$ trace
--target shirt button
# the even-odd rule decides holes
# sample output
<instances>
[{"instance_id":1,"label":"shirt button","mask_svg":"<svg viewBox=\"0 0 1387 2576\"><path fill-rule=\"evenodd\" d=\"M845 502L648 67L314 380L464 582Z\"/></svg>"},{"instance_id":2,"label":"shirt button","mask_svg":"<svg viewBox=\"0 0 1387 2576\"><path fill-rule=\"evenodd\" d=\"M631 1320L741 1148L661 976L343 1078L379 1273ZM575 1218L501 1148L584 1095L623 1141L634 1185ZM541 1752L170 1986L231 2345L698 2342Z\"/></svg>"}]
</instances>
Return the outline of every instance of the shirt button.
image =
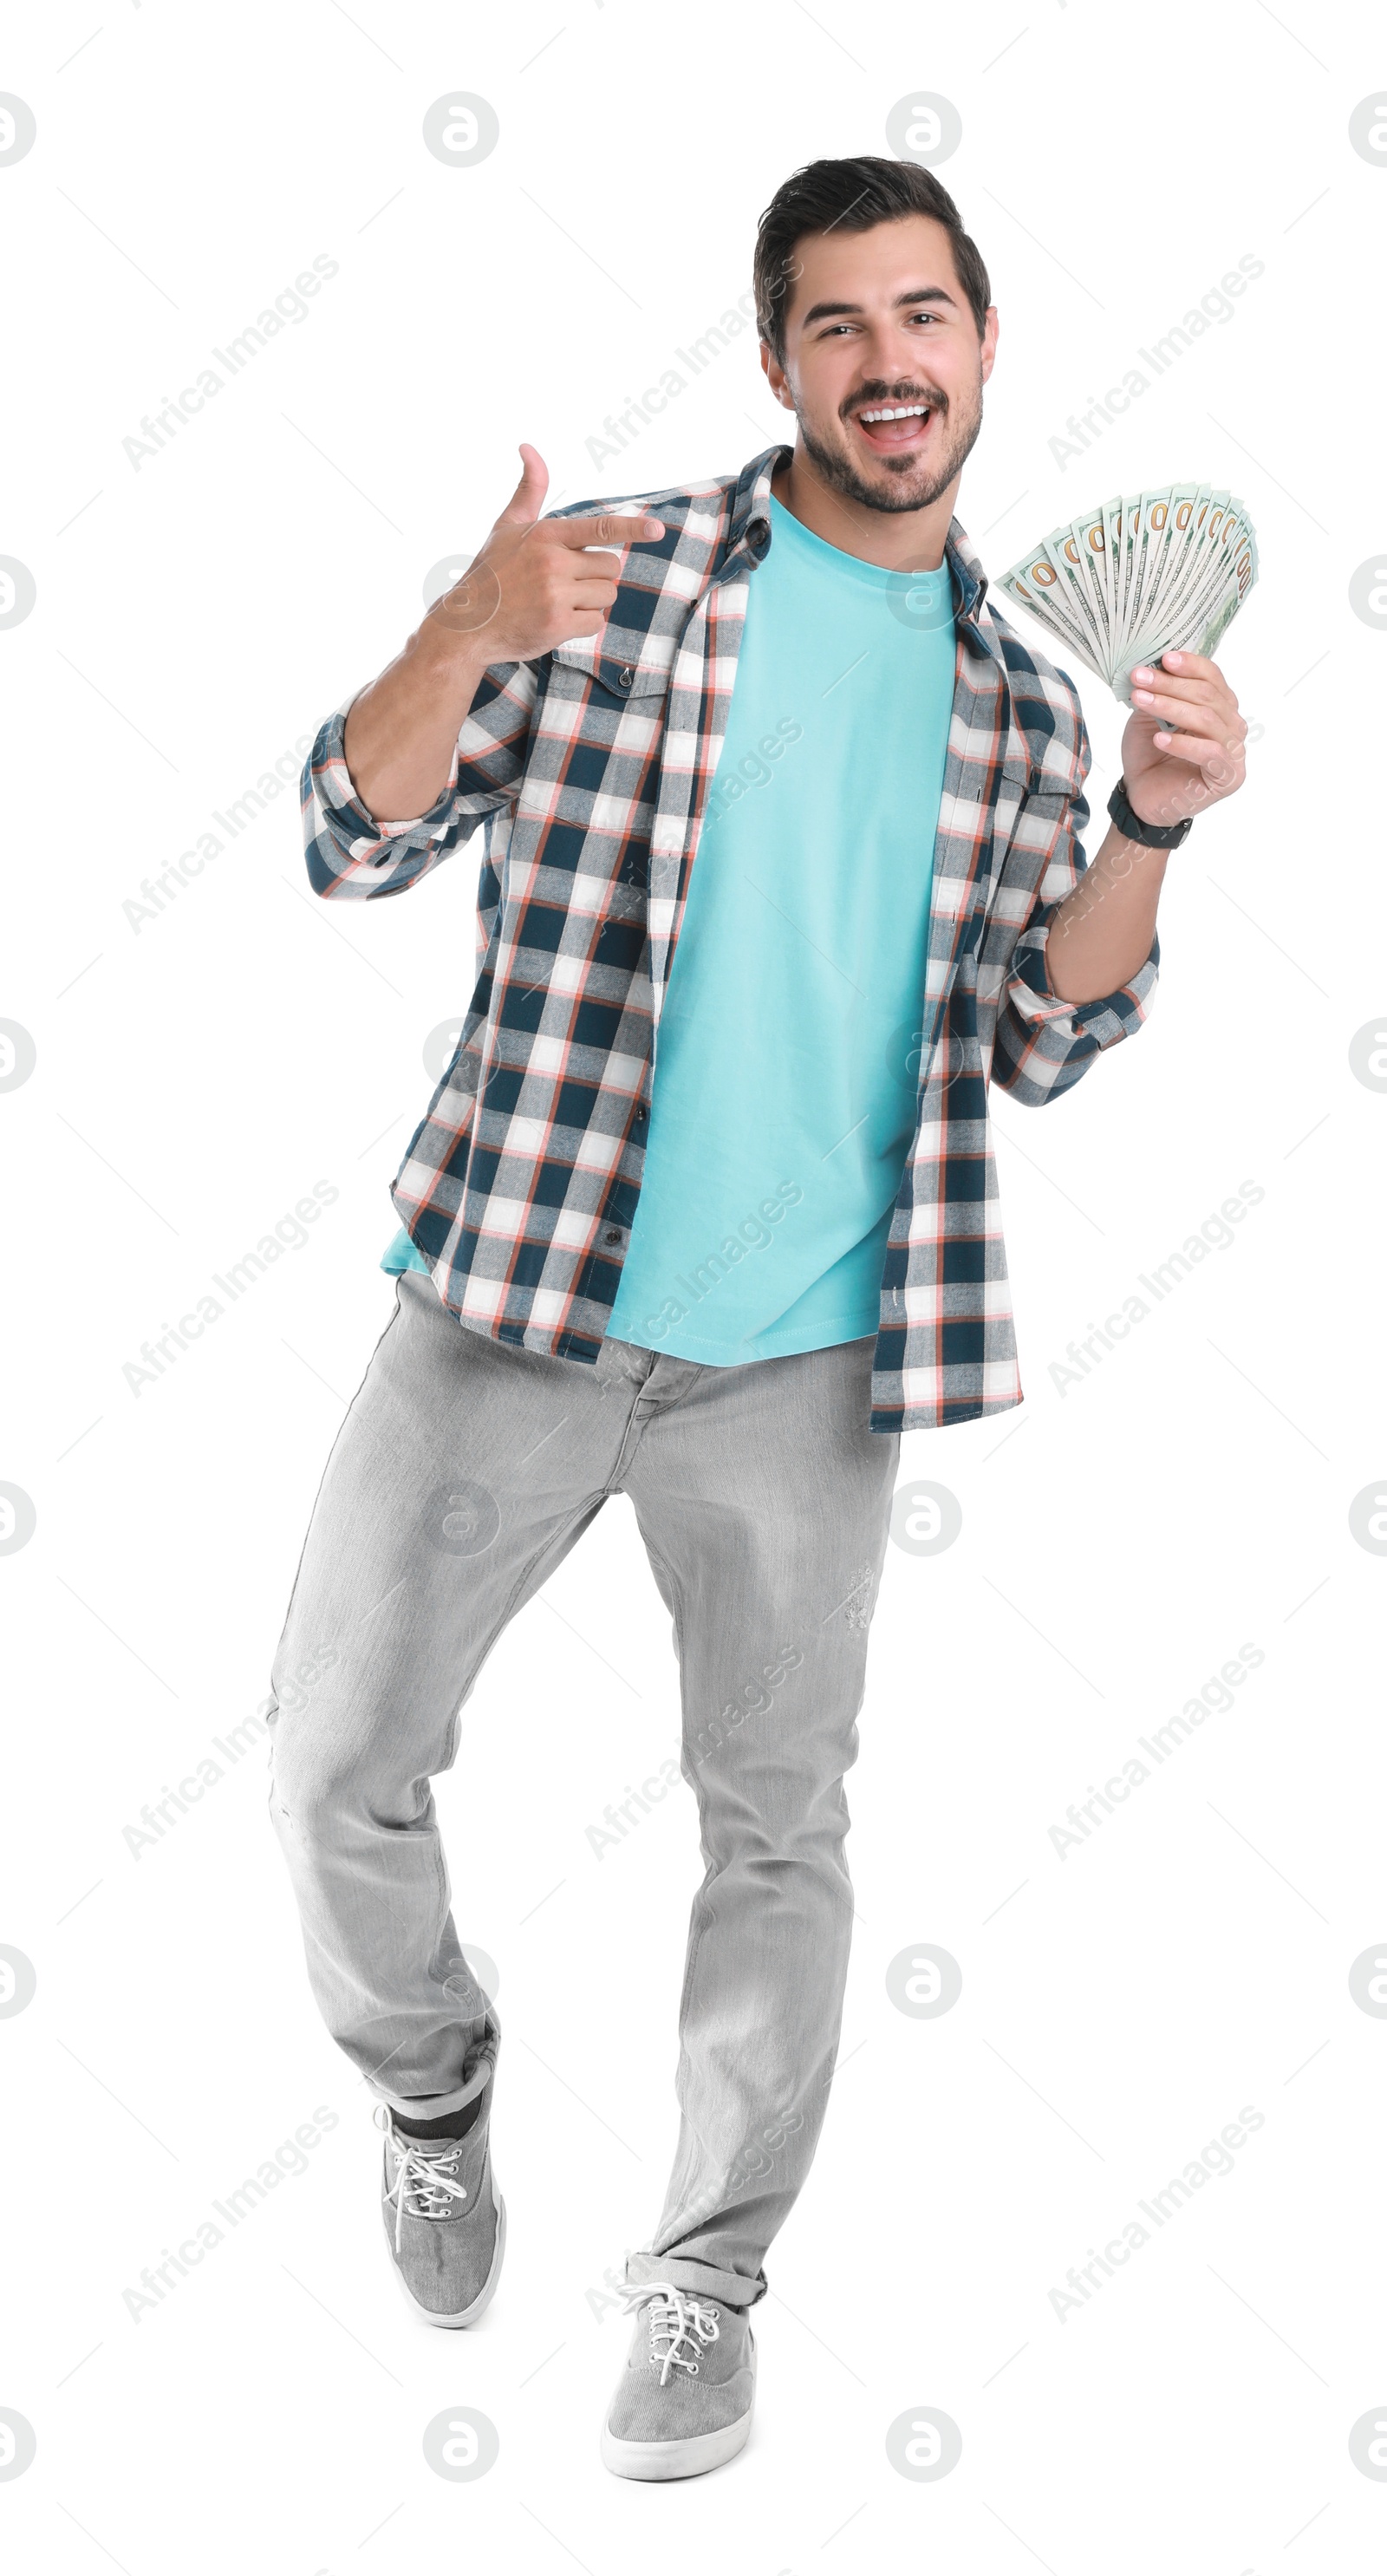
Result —
<instances>
[{"instance_id":1,"label":"shirt button","mask_svg":"<svg viewBox=\"0 0 1387 2576\"><path fill-rule=\"evenodd\" d=\"M634 671L628 666L620 672L618 683L621 688L628 690L633 686Z\"/></svg>"},{"instance_id":2,"label":"shirt button","mask_svg":"<svg viewBox=\"0 0 1387 2576\"><path fill-rule=\"evenodd\" d=\"M609 1245L618 1244L621 1239L621 1231L616 1229L608 1229L603 1240Z\"/></svg>"},{"instance_id":3,"label":"shirt button","mask_svg":"<svg viewBox=\"0 0 1387 2576\"><path fill-rule=\"evenodd\" d=\"M634 1113L635 1122L640 1123L646 1121L648 1112L644 1104L637 1103Z\"/></svg>"}]
</instances>

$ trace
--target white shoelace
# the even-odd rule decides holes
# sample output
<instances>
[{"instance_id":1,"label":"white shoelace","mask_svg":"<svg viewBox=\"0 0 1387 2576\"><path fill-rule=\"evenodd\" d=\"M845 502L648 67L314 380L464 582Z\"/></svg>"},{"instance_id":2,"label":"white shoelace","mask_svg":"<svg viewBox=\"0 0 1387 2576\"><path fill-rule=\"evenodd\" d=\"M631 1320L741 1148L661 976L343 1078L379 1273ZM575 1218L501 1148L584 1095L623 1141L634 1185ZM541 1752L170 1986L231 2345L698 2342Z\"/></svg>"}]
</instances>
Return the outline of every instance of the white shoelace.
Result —
<instances>
[{"instance_id":1,"label":"white shoelace","mask_svg":"<svg viewBox=\"0 0 1387 2576\"><path fill-rule=\"evenodd\" d=\"M404 2216L432 2221L448 2216L451 2204L468 2199L467 2189L457 2180L454 2168L466 2141L460 2139L432 2141L410 2138L395 2131L386 2105L378 2124L385 2128L388 2149L395 2163L394 2178L385 2196L396 2203L397 2215L395 2237L396 2252L401 2251Z\"/></svg>"},{"instance_id":2,"label":"white shoelace","mask_svg":"<svg viewBox=\"0 0 1387 2576\"><path fill-rule=\"evenodd\" d=\"M651 2363L662 2361L659 2384L666 2385L672 2366L698 2373L700 2344L705 2346L719 2337L718 2309L671 2283L623 2284L629 2314L647 2300L651 2302L650 2325ZM668 2342L668 2350L661 2356L656 2342ZM687 2356L679 2348L686 2341L691 2349Z\"/></svg>"}]
</instances>

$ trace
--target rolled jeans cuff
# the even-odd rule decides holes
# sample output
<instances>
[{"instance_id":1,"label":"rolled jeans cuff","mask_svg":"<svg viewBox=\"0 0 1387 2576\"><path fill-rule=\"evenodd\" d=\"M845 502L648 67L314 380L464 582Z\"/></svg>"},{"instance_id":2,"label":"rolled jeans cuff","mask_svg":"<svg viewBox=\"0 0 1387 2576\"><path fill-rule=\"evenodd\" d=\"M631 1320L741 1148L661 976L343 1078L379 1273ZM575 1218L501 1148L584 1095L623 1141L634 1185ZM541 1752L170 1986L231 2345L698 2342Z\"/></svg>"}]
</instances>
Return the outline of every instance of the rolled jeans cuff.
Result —
<instances>
[{"instance_id":1,"label":"rolled jeans cuff","mask_svg":"<svg viewBox=\"0 0 1387 2576\"><path fill-rule=\"evenodd\" d=\"M381 2078L368 2078L373 2093L407 2118L430 2120L440 2118L466 2106L490 2086L495 2070L500 2038L499 2025L493 2013L488 2011L483 2038L471 2054L465 2075L456 2087L436 2095L406 2095L393 2089ZM478 2116L481 2126L489 2120L490 2105L489 2101Z\"/></svg>"},{"instance_id":2,"label":"rolled jeans cuff","mask_svg":"<svg viewBox=\"0 0 1387 2576\"><path fill-rule=\"evenodd\" d=\"M667 2282L679 2289L745 2309L755 2305L766 2295L768 2284L763 2271L753 2279L694 2260L672 2255L664 2256L642 2250L627 2257L624 2279L630 2286Z\"/></svg>"}]
</instances>

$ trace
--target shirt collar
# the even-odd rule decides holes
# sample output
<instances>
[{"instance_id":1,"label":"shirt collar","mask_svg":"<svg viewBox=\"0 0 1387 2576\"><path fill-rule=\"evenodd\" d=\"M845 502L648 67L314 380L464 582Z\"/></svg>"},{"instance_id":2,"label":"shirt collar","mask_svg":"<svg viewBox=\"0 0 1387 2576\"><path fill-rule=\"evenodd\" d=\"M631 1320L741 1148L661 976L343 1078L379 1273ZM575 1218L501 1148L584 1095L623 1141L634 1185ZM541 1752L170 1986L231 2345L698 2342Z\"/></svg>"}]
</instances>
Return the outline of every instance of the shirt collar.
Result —
<instances>
[{"instance_id":1,"label":"shirt collar","mask_svg":"<svg viewBox=\"0 0 1387 2576\"><path fill-rule=\"evenodd\" d=\"M751 459L741 470L732 491L725 570L732 570L731 557L747 560L760 564L769 545L771 488L773 476L790 457L793 450L779 442Z\"/></svg>"},{"instance_id":2,"label":"shirt collar","mask_svg":"<svg viewBox=\"0 0 1387 2576\"><path fill-rule=\"evenodd\" d=\"M772 479L794 451L779 442L752 458L743 468L734 486L728 538L728 556L735 554L759 564L768 549L770 538L770 504ZM968 626L985 650L1000 660L996 639L980 622L988 587L987 577L959 520L951 520L945 543L945 558L955 582L957 598L956 619Z\"/></svg>"}]
</instances>

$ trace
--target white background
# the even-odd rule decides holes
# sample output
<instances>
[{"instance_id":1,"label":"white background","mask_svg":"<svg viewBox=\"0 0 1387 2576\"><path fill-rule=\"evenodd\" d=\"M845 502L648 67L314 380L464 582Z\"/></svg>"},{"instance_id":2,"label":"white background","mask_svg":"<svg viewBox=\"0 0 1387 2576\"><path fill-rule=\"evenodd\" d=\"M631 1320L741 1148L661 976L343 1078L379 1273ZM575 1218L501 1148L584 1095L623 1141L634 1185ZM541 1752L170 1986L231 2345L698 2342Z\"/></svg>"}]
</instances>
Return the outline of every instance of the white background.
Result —
<instances>
[{"instance_id":1,"label":"white background","mask_svg":"<svg viewBox=\"0 0 1387 2576\"><path fill-rule=\"evenodd\" d=\"M781 2576L926 2564L993 2576L1380 2568L1387 2489L1352 2463L1350 2428L1387 2404L1381 2168L1383 2023L1351 1999L1350 1963L1386 1937L1378 1673L1384 1562L1350 1533L1350 1503L1384 1471L1377 1175L1387 1100L1350 1071L1349 1042L1384 1006L1375 757L1387 640L1349 607L1350 576L1382 541L1379 331L1369 312L1387 176L1350 147L1348 120L1382 70L1364 11L1241 0L1126 14L1077 0L942 11L773 0L550 0L533 12L303 0L214 11L66 0L12 18L0 79L38 118L34 149L0 174L11 364L1 549L33 572L36 607L0 638L10 737L3 1014L32 1033L36 1070L0 1099L9 1222L2 1478L33 1498L35 1535L3 1558L13 1766L0 1938L34 1963L35 1998L3 2022L10 2266L0 2400L35 2429L36 2459L0 2492L15 2569L319 2575L461 2561L607 2576L673 2563ZM474 863L462 854L402 904L324 907L308 896L292 788L138 928L122 907L404 641L431 564L479 545L533 439L562 501L730 470L781 433L747 332L615 464L594 469L585 442L747 287L756 216L788 170L816 155L886 151L886 116L916 82L957 105L964 138L941 172L991 265L1002 345L960 512L994 575L1061 516L1149 480L1223 479L1252 510L1263 578L1222 652L1255 733L1245 794L1198 826L1166 879L1162 979L1148 1026L1043 1116L998 1101L999 1162L1028 1401L1014 1415L905 1441L901 1469L958 1497L962 1536L938 1557L888 1550L850 1802L860 1905L837 2084L813 2176L770 2259L752 2445L711 2479L646 2491L602 2471L596 2434L629 2332L593 2295L656 2221L675 2136L675 2017L698 1836L684 1788L599 1860L585 1829L678 1745L670 1633L626 1503L615 1502L492 1655L440 1794L462 1937L496 1962L505 2041L493 2133L513 2239L498 2300L466 2336L416 2326L388 2276L368 2097L317 2022L256 1748L138 1858L123 1829L260 1702L323 1461L390 1311L388 1181L432 1087L421 1050L471 993ZM122 1369L320 1178L339 1194L308 1237L138 1395ZM339 265L310 308L138 471L121 444L320 253ZM1049 1829L1249 1641L1265 1661L1119 1812L1061 1860ZM338 2124L253 2216L136 2323L122 2293L323 2104ZM1122 1345L1061 1394L1049 1366L1248 1179L1264 1200ZM1247 253L1266 273L1065 471L1048 442ZM1247 2105L1264 2124L1146 2247L1062 2323L1048 2296ZM420 125L451 81L493 103L500 143L472 169L431 158ZM426 2464L423 2427L460 2404L492 2419L500 2459L465 2487ZM936 2021L892 2005L887 1965L924 1941L959 1960L962 1998ZM921 2406L954 2418L963 2456L937 2483L897 2472L886 2430ZM1098 814L1117 770L1120 710L1084 675Z\"/></svg>"}]
</instances>

